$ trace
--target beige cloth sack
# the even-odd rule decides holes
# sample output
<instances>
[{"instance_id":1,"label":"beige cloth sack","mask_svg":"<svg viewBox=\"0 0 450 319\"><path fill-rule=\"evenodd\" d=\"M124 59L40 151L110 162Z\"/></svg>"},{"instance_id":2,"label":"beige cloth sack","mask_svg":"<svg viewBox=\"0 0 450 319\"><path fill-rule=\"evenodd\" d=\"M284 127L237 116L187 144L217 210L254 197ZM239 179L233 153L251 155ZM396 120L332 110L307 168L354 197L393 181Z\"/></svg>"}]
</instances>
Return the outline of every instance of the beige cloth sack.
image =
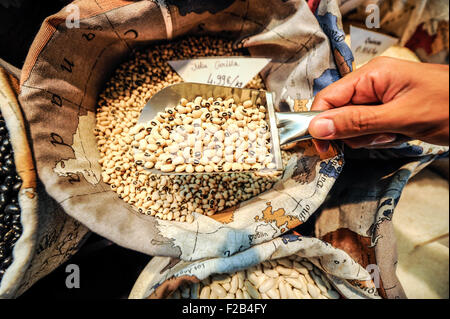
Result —
<instances>
[{"instance_id":1,"label":"beige cloth sack","mask_svg":"<svg viewBox=\"0 0 450 319\"><path fill-rule=\"evenodd\" d=\"M17 95L19 88L18 71L1 61L5 68L0 65L0 108L8 129L14 153L16 169L23 182L19 195L19 202L21 209L21 220L23 231L13 250L13 262L7 269L0 283L0 299L17 297L38 280L49 273L75 253L81 240L88 230L78 222L64 213L47 194L42 185L36 178L36 172L32 155L27 138L26 126L23 119L22 112L17 100Z\"/></svg>"}]
</instances>

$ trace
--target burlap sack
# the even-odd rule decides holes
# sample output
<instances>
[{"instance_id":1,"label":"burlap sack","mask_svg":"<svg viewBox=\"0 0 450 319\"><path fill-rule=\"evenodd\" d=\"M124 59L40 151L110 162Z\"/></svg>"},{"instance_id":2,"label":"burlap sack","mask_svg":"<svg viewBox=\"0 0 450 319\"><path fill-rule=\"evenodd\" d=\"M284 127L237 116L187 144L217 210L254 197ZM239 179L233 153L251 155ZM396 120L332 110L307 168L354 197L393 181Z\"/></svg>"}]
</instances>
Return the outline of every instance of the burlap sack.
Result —
<instances>
[{"instance_id":1,"label":"burlap sack","mask_svg":"<svg viewBox=\"0 0 450 319\"><path fill-rule=\"evenodd\" d=\"M272 61L261 73L268 89L276 93L277 100L309 98L321 89L352 70L353 56L345 44L337 2L331 1L270 1L266 0L209 2L94 1L80 0L73 3L79 13L79 27L69 28L66 20L74 10L64 10L46 19L34 42L26 59L21 78L20 100L30 132L38 174L48 192L68 215L72 216L93 231L123 246L152 255L168 256L194 262L205 258L224 258L247 252L249 247L267 247L280 241L278 237L306 221L322 205L344 166L343 152L336 146L326 155L319 157L310 142L302 143L287 166L282 179L274 188L234 208L210 217L196 215L193 224L165 221L142 215L120 199L100 178L99 155L94 134L96 101L103 84L117 64L139 46L150 45L155 41L172 39L187 34L227 35L236 41L236 45L247 47L251 55L271 57ZM325 243L308 247L310 256L321 256ZM368 220L374 220L378 213L377 206L365 211ZM339 261L345 252L333 249L330 258ZM394 253L394 247L386 247L389 254Z\"/></svg>"},{"instance_id":2,"label":"burlap sack","mask_svg":"<svg viewBox=\"0 0 450 319\"><path fill-rule=\"evenodd\" d=\"M19 195L19 202L21 209L21 220L23 231L13 250L13 262L7 269L0 283L0 299L17 297L39 279L49 273L66 260L75 252L80 240L86 233L87 229L55 207L52 199L48 197L39 181L36 180L36 172L26 132L21 109L17 101L17 93L19 89L18 72L5 63L5 69L0 66L0 109L7 125L14 154L16 169L23 182Z\"/></svg>"}]
</instances>

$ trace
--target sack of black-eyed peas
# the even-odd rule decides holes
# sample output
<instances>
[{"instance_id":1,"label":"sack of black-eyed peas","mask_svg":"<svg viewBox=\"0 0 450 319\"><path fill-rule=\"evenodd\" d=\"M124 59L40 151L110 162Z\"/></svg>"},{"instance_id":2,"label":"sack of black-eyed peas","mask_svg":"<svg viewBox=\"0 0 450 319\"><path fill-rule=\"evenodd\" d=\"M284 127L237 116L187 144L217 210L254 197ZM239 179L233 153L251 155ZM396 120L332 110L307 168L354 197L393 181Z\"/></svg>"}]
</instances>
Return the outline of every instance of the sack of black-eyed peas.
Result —
<instances>
[{"instance_id":1,"label":"sack of black-eyed peas","mask_svg":"<svg viewBox=\"0 0 450 319\"><path fill-rule=\"evenodd\" d=\"M310 141L283 153L284 171L273 175L243 172L273 163L270 156L255 154L249 144L266 145L264 115L266 107L257 101L238 101L226 96L212 96L180 100L178 104L167 108L146 125L137 125L140 114L148 100L165 87L183 80L171 67L169 61L215 56L223 57L238 56L266 57L272 60L247 86L256 89L267 89L276 94L275 105L283 101L284 110L308 109L308 104L291 102L312 98L318 91L352 70L352 54L344 41L339 10L336 1L304 1L260 0L213 2L135 1L95 2L79 0L45 20L29 52L22 72L20 101L29 129L38 174L49 193L65 212L92 230L120 245L152 255L167 256L193 262L207 258L227 259L252 250L255 245L269 249L283 234L307 221L324 202L344 168L344 155L339 145L334 145L327 154L319 155ZM176 133L178 126L186 132L198 131L202 138L197 149L209 148L205 158L196 155L197 140L186 146ZM153 168L171 171L204 173L200 175L166 176L149 172ZM395 257L393 244L377 254L382 258L388 253L388 265ZM231 156L225 146L227 137L233 147L240 148L239 156ZM262 132L263 138L255 140L248 129L251 125ZM245 134L245 141L238 144L232 135L237 132ZM366 213L367 221L378 213L374 204ZM360 194L360 202L381 198ZM333 259L340 260L341 250L332 250ZM432 160L436 150L431 148L426 161ZM401 295L401 285L392 291L393 296ZM231 131L220 133L226 125ZM391 180L380 175L379 179Z\"/></svg>"},{"instance_id":2,"label":"sack of black-eyed peas","mask_svg":"<svg viewBox=\"0 0 450 319\"><path fill-rule=\"evenodd\" d=\"M42 186L36 179L36 174L20 107L17 102L16 93L19 87L16 76L0 66L0 238L0 299L17 297L39 279L49 273L66 260L75 252L80 241L88 230L74 219L67 216L57 207L44 191Z\"/></svg>"}]
</instances>

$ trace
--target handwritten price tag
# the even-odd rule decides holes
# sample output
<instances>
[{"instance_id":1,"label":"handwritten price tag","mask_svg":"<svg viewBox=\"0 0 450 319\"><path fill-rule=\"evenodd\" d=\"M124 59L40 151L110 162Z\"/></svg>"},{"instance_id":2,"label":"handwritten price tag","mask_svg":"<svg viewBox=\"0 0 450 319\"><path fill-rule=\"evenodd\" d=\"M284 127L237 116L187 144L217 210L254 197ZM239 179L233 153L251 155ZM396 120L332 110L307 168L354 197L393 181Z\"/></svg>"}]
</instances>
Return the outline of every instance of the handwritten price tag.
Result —
<instances>
[{"instance_id":1,"label":"handwritten price tag","mask_svg":"<svg viewBox=\"0 0 450 319\"><path fill-rule=\"evenodd\" d=\"M359 66L369 61L373 58L382 54L386 50L390 47L398 42L398 39L379 33L351 26L350 25L351 48L355 58L355 62L357 66Z\"/></svg>"},{"instance_id":2,"label":"handwritten price tag","mask_svg":"<svg viewBox=\"0 0 450 319\"><path fill-rule=\"evenodd\" d=\"M205 58L185 60L179 60L169 61L169 65L187 82L191 82L231 87L242 88L268 64L271 59L265 58L233 57L213 57L209 58Z\"/></svg>"},{"instance_id":3,"label":"handwritten price tag","mask_svg":"<svg viewBox=\"0 0 450 319\"><path fill-rule=\"evenodd\" d=\"M218 74L210 73L206 82L208 84L224 86L229 86L233 87L242 88L244 85L242 81L241 82L240 77L239 75L233 76L222 74Z\"/></svg>"}]
</instances>

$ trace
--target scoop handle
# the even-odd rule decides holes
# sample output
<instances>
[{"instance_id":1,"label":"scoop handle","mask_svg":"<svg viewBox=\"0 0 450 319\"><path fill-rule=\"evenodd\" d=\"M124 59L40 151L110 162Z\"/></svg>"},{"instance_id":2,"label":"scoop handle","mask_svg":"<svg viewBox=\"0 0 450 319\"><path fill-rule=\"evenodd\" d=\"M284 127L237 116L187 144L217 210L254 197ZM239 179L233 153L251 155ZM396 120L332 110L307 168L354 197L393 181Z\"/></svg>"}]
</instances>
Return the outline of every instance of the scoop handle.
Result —
<instances>
[{"instance_id":1,"label":"scoop handle","mask_svg":"<svg viewBox=\"0 0 450 319\"><path fill-rule=\"evenodd\" d=\"M279 134L280 146L294 142L311 139L313 138L309 133L308 128L311 121L314 117L321 113L320 111L307 111L305 112L275 112L276 122L278 129Z\"/></svg>"}]
</instances>

